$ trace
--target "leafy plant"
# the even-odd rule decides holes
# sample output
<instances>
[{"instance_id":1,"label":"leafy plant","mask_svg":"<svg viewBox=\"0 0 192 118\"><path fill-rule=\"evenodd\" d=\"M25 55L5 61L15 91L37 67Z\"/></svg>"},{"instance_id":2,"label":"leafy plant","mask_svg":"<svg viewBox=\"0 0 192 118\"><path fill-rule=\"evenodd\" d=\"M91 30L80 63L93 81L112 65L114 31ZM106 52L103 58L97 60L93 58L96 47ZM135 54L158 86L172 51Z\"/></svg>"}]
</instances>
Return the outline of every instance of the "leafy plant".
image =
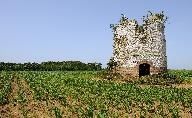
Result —
<instances>
[{"instance_id":1,"label":"leafy plant","mask_svg":"<svg viewBox=\"0 0 192 118\"><path fill-rule=\"evenodd\" d=\"M53 107L53 110L55 114L56 118L62 118L61 112L59 108L55 107L54 109Z\"/></svg>"},{"instance_id":2,"label":"leafy plant","mask_svg":"<svg viewBox=\"0 0 192 118\"><path fill-rule=\"evenodd\" d=\"M88 106L87 111L87 117L92 118L93 118L94 109L93 106Z\"/></svg>"}]
</instances>

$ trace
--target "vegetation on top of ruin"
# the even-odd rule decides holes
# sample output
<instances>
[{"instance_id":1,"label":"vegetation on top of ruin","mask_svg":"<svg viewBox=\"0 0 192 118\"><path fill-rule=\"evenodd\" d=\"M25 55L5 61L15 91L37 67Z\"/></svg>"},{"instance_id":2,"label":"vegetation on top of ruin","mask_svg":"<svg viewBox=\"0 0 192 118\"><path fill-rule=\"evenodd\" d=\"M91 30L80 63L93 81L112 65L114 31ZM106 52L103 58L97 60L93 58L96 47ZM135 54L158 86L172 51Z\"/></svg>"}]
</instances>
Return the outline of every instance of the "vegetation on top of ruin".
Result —
<instances>
[{"instance_id":1,"label":"vegetation on top of ruin","mask_svg":"<svg viewBox=\"0 0 192 118\"><path fill-rule=\"evenodd\" d=\"M160 21L162 23L166 23L167 19L168 21L168 16L166 16L164 15L164 11L163 11L160 13L152 13L151 11L147 11L149 12L146 17L144 15L143 18L143 23L148 24L153 23L157 21Z\"/></svg>"},{"instance_id":2,"label":"vegetation on top of ruin","mask_svg":"<svg viewBox=\"0 0 192 118\"><path fill-rule=\"evenodd\" d=\"M144 26L151 24L157 21L161 22L162 23L166 23L166 22L168 19L168 17L164 15L164 14L163 10L161 13L153 13L150 11L147 12L149 13L145 16L143 16L142 21L143 19L143 24L140 25L135 19L131 20L127 18L124 14L121 14L121 17L118 24L110 24L110 28L112 28L113 32L117 30L116 29L119 25L122 26L127 27L125 26L129 25L130 22L134 23L137 32L138 30L139 34L140 32L144 31Z\"/></svg>"}]
</instances>

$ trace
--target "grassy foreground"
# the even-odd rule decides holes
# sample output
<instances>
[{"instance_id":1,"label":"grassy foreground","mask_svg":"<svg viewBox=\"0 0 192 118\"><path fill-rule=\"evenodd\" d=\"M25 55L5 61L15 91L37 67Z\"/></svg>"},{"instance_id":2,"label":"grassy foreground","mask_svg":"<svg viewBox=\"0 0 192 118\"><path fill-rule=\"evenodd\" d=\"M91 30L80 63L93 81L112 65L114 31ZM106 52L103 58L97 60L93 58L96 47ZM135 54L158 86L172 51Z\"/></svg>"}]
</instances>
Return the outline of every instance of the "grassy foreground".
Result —
<instances>
[{"instance_id":1,"label":"grassy foreground","mask_svg":"<svg viewBox=\"0 0 192 118\"><path fill-rule=\"evenodd\" d=\"M173 117L192 117L192 87L183 88L173 87L168 87L162 86L158 87L154 86L141 87L136 84L148 84L151 78L146 81L143 77L142 80L138 80L138 82L132 83L126 83L116 82L112 80L106 80L98 79L98 72L92 71L82 71L66 72L56 71L52 72L42 71L30 71L14 72L10 72L0 71L0 117L4 118L9 117L17 118L22 117L30 118L34 117L39 118L43 118L82 117L96 117L101 118L112 117L116 118L117 117ZM169 74L177 78L182 79L181 84L190 84L192 79L192 71L170 71Z\"/></svg>"}]
</instances>

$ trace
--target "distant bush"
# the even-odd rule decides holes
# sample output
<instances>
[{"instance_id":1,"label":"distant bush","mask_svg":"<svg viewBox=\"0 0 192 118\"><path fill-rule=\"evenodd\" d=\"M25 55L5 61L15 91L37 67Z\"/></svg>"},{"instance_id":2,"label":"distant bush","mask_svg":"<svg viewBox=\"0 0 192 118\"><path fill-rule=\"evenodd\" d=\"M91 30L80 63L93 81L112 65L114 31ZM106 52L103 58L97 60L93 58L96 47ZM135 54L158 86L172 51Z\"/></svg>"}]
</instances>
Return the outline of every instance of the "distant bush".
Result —
<instances>
[{"instance_id":1,"label":"distant bush","mask_svg":"<svg viewBox=\"0 0 192 118\"><path fill-rule=\"evenodd\" d=\"M75 71L82 70L95 71L100 70L102 69L101 65L103 64L99 63L83 63L79 61L69 61L57 62L50 61L46 62L43 62L39 64L40 63L22 63L24 64L18 63L8 63L0 62L0 71L4 70L7 71Z\"/></svg>"},{"instance_id":2,"label":"distant bush","mask_svg":"<svg viewBox=\"0 0 192 118\"><path fill-rule=\"evenodd\" d=\"M110 71L116 68L117 66L117 62L113 59L115 58L111 58L107 64L107 69Z\"/></svg>"}]
</instances>

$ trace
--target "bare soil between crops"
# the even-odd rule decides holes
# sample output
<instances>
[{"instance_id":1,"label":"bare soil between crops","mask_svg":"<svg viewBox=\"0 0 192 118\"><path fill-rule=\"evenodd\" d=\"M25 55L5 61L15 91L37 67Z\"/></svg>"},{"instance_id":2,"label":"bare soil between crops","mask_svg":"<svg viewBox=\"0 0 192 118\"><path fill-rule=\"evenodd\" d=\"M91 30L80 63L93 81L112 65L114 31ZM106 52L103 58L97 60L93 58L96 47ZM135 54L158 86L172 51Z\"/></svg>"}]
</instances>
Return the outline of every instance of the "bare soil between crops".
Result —
<instances>
[{"instance_id":1,"label":"bare soil between crops","mask_svg":"<svg viewBox=\"0 0 192 118\"><path fill-rule=\"evenodd\" d=\"M56 107L60 109L62 114L62 117L68 117L70 116L75 118L78 116L75 114L73 114L67 111L67 110L59 101L52 99L54 100L43 101L39 101L34 99L34 96L28 84L25 80L19 80L14 78L11 83L11 92L8 97L9 101L10 102L3 105L0 105L0 118L56 118L55 114L53 110ZM27 96L25 97L26 101L24 102L20 102L19 99L18 94L21 90L23 91L23 95Z\"/></svg>"},{"instance_id":2,"label":"bare soil between crops","mask_svg":"<svg viewBox=\"0 0 192 118\"><path fill-rule=\"evenodd\" d=\"M62 117L68 117L77 118L79 117L77 113L69 111L71 110L60 103L60 101L53 99L51 99L47 101L39 101L34 98L34 94L31 90L28 84L25 80L19 79L14 78L11 83L11 92L8 97L9 101L9 102L3 105L0 105L0 118L56 118L56 116L53 110L56 107L60 109ZM160 87L166 87L185 88L192 88L192 84L178 84L180 85L175 84L167 86L157 85L148 85L143 84L139 85L136 85L142 88L151 87L151 86ZM182 106L181 104L177 104L177 105L180 109L179 116L184 117L192 117L191 112L190 114L190 109ZM117 109L113 107L115 106L110 106L108 110L109 110L108 113L118 113L121 117L125 117L126 111L125 109ZM131 117L133 116L140 117L140 115L136 104L132 104L131 109L132 112L128 113L128 116ZM154 113L158 111L158 107L160 107L160 103L156 102L153 108L149 113L147 113L145 117L149 117L153 116ZM69 105L75 108L81 105L81 101L78 102L78 104L74 105L73 100L74 99L69 96L66 101L70 104ZM19 91L23 91L23 93L26 97L26 101L24 102L20 102L19 99L18 95ZM164 113L167 114L166 117L172 117L168 110L168 106L165 105ZM126 83L126 81L117 81L115 82L122 83ZM88 107L86 106L81 106L84 107ZM101 79L97 79L95 80L99 80Z\"/></svg>"}]
</instances>

